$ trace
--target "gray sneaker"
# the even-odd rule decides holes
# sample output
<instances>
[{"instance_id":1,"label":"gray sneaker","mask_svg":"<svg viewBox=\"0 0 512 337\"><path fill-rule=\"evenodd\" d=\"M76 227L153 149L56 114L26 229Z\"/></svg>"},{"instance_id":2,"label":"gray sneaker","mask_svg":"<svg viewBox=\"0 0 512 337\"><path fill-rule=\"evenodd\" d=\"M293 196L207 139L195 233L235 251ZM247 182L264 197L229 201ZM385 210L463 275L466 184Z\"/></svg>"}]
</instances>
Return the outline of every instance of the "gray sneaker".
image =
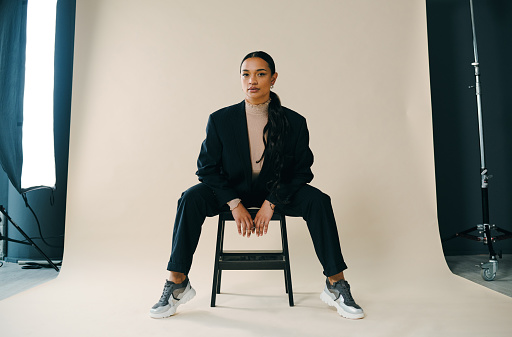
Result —
<instances>
[{"instance_id":1,"label":"gray sneaker","mask_svg":"<svg viewBox=\"0 0 512 337\"><path fill-rule=\"evenodd\" d=\"M347 281L341 280L331 285L328 279L326 281L326 285L323 291L320 296L320 299L327 304L336 308L339 315L351 319L359 319L364 317L364 313L361 307L355 303L350 291L350 286Z\"/></svg>"},{"instance_id":2,"label":"gray sneaker","mask_svg":"<svg viewBox=\"0 0 512 337\"><path fill-rule=\"evenodd\" d=\"M166 282L159 302L154 305L150 310L150 317L155 318L163 318L168 317L175 314L176 310L179 305L187 302L195 296L196 294L195 290L192 288L188 277L180 284L176 284L170 281L166 280Z\"/></svg>"}]
</instances>

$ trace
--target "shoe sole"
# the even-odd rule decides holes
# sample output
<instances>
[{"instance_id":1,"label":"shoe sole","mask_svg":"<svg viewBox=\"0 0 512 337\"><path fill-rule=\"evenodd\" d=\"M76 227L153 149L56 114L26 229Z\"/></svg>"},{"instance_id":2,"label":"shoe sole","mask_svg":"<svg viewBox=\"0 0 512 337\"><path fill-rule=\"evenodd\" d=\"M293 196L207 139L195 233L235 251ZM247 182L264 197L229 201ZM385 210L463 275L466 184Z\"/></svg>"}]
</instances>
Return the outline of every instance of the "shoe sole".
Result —
<instances>
[{"instance_id":1,"label":"shoe sole","mask_svg":"<svg viewBox=\"0 0 512 337\"><path fill-rule=\"evenodd\" d=\"M320 295L320 299L325 303L336 308L339 315L345 318L352 319L361 319L365 317L364 313L360 314L354 314L346 312L342 307L327 294L323 291Z\"/></svg>"},{"instance_id":2,"label":"shoe sole","mask_svg":"<svg viewBox=\"0 0 512 337\"><path fill-rule=\"evenodd\" d=\"M167 311L162 313L154 314L150 312L150 317L153 318L164 318L169 317L175 314L178 306L182 304L186 303L192 299L196 294L194 288L190 288L190 290L184 294L183 298L176 303L176 305L170 307Z\"/></svg>"}]
</instances>

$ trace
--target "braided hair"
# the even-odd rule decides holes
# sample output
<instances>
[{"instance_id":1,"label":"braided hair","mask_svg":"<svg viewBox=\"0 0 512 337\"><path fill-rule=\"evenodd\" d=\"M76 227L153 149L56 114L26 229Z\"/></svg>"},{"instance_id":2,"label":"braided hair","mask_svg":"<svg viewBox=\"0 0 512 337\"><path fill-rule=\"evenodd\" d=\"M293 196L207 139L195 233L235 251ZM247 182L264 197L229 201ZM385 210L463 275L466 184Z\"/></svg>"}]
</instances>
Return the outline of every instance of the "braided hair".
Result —
<instances>
[{"instance_id":1,"label":"braided hair","mask_svg":"<svg viewBox=\"0 0 512 337\"><path fill-rule=\"evenodd\" d=\"M284 141L288 133L289 125L288 121L284 112L278 95L272 91L270 93L270 101L268 109L268 121L263 130L263 140L265 148L261 158L257 161L260 162L264 157L272 164L273 174L273 178L267 182L267 188L270 193L277 191L280 187L281 175L284 165ZM272 76L275 72L275 63L271 56L265 52L261 51L256 51L248 54L243 58L241 66L246 59L253 58L260 58L267 62Z\"/></svg>"}]
</instances>

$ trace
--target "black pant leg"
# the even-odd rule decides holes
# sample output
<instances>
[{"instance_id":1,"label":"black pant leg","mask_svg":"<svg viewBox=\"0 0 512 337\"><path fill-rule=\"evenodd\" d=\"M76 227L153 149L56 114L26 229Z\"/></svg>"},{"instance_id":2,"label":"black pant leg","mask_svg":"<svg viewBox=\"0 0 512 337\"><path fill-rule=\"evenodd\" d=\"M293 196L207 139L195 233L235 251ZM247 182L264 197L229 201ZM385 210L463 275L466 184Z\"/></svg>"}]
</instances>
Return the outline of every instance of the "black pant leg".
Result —
<instances>
[{"instance_id":1,"label":"black pant leg","mask_svg":"<svg viewBox=\"0 0 512 337\"><path fill-rule=\"evenodd\" d=\"M315 251L319 260L323 267L325 276L331 276L339 273L347 268L342 255L340 245L337 228L331 203L330 197L313 186L305 185L298 190L294 195L290 203L286 205L282 205L278 206L278 210L283 211L285 215L301 217L306 221L313 243Z\"/></svg>"},{"instance_id":2,"label":"black pant leg","mask_svg":"<svg viewBox=\"0 0 512 337\"><path fill-rule=\"evenodd\" d=\"M212 190L203 183L199 183L182 193L180 200L179 198L173 233L172 250L167 270L188 274L191 266L193 257L200 237L202 225L207 216L211 217L219 214L222 208L218 206L217 200Z\"/></svg>"}]
</instances>

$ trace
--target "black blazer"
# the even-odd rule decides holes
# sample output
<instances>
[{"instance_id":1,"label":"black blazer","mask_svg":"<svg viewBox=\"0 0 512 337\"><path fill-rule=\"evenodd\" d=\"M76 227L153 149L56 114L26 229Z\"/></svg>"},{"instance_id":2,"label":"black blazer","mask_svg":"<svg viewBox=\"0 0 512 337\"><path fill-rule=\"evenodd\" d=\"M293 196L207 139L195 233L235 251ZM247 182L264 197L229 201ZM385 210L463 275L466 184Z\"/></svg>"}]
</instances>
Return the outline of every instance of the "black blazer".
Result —
<instances>
[{"instance_id":1,"label":"black blazer","mask_svg":"<svg viewBox=\"0 0 512 337\"><path fill-rule=\"evenodd\" d=\"M257 179L253 183L245 106L245 100L237 104L218 110L210 115L206 130L206 138L203 142L197 162L198 169L196 173L200 180L213 190L220 206L224 205L231 200L239 197L243 201L257 194L262 197L261 200L267 199L274 204L289 202L294 193L302 186L310 182L313 178L311 167L313 163L313 155L309 147L309 134L305 118L299 114L285 107L283 109L289 121L290 131L285 143L285 163L281 176L281 183L276 192L268 193L267 183L272 177L272 170L270 161L264 160L262 169Z\"/></svg>"}]
</instances>

